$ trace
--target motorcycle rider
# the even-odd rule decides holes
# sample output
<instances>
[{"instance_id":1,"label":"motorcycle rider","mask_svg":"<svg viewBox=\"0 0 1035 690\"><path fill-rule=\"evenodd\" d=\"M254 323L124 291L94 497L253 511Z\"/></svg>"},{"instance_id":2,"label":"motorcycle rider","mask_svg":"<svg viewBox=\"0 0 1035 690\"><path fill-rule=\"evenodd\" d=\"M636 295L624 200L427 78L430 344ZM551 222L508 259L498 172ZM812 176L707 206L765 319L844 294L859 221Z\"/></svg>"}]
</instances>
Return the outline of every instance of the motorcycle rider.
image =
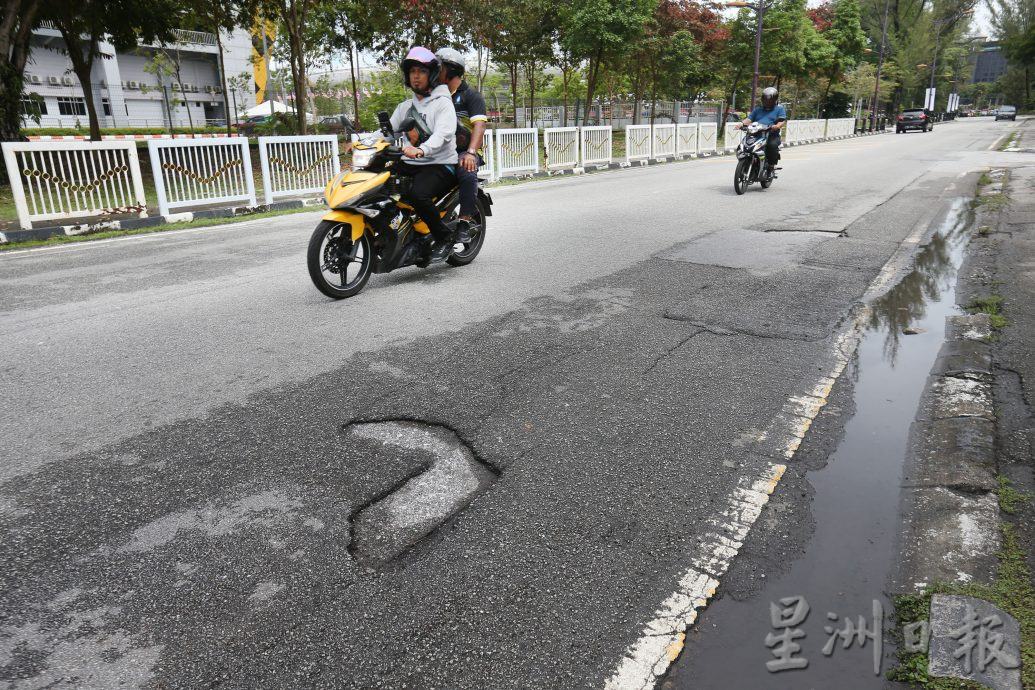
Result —
<instances>
[{"instance_id":1,"label":"motorcycle rider","mask_svg":"<svg viewBox=\"0 0 1035 690\"><path fill-rule=\"evenodd\" d=\"M483 162L480 152L488 119L484 97L463 79L466 65L462 55L452 48L442 48L435 54L442 66L441 81L449 87L458 122L457 135L457 150L459 159L457 175L459 185L460 209L456 240L463 243L471 242L470 229L477 211L478 171Z\"/></svg>"},{"instance_id":2,"label":"motorcycle rider","mask_svg":"<svg viewBox=\"0 0 1035 690\"><path fill-rule=\"evenodd\" d=\"M767 87L762 92L760 105L755 107L738 127L742 128L754 122L761 124L771 125L767 142L765 155L767 167L774 172L780 157L779 149L781 141L780 132L788 118L785 109L778 104L779 93L775 87Z\"/></svg>"},{"instance_id":3,"label":"motorcycle rider","mask_svg":"<svg viewBox=\"0 0 1035 690\"><path fill-rule=\"evenodd\" d=\"M430 254L431 262L445 261L453 245L452 233L443 221L433 200L448 192L456 182L455 169L458 159L455 142L457 121L455 111L450 101L449 88L440 81L440 64L435 55L427 48L414 46L401 63L404 84L414 92L413 98L399 104L390 118L393 129L398 132L403 130L403 123L410 118L421 118L431 134L423 143L410 138L410 144L403 147L402 152L407 160L398 162L395 167L396 172L414 178L405 199L427 225L434 240Z\"/></svg>"}]
</instances>

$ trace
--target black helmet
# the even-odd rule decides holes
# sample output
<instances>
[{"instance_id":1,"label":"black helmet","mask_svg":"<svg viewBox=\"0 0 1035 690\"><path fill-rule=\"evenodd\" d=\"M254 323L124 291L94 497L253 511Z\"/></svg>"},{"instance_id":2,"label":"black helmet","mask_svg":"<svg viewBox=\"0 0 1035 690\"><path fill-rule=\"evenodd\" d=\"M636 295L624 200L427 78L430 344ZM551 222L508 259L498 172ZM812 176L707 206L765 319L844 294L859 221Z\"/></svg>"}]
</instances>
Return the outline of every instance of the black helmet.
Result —
<instances>
[{"instance_id":1,"label":"black helmet","mask_svg":"<svg viewBox=\"0 0 1035 690\"><path fill-rule=\"evenodd\" d=\"M767 87L762 91L761 100L762 107L767 110L774 108L777 104L779 95L778 90L774 87Z\"/></svg>"},{"instance_id":2,"label":"black helmet","mask_svg":"<svg viewBox=\"0 0 1035 690\"><path fill-rule=\"evenodd\" d=\"M408 52L401 65L404 83L407 88L413 89L410 83L409 72L412 67L417 66L425 68L428 72L428 89L419 94L426 97L440 82L440 66L438 58L427 48L415 46Z\"/></svg>"},{"instance_id":3,"label":"black helmet","mask_svg":"<svg viewBox=\"0 0 1035 690\"><path fill-rule=\"evenodd\" d=\"M442 48L436 52L436 56L440 62L446 69L447 78L451 79L455 76L464 77L466 66L462 55L457 50L450 48Z\"/></svg>"}]
</instances>

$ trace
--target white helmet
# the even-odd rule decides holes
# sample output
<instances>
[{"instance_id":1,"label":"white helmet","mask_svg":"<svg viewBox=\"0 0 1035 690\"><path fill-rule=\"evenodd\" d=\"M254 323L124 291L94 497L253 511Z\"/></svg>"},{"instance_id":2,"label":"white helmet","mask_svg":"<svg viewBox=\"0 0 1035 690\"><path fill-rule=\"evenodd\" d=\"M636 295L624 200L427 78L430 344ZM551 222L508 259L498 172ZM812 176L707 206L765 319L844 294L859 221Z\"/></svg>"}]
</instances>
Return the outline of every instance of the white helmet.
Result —
<instances>
[{"instance_id":1,"label":"white helmet","mask_svg":"<svg viewBox=\"0 0 1035 690\"><path fill-rule=\"evenodd\" d=\"M446 47L440 49L436 52L436 56L442 65L446 67L447 78L451 78L455 76L463 77L465 73L465 61L460 52L454 49Z\"/></svg>"}]
</instances>

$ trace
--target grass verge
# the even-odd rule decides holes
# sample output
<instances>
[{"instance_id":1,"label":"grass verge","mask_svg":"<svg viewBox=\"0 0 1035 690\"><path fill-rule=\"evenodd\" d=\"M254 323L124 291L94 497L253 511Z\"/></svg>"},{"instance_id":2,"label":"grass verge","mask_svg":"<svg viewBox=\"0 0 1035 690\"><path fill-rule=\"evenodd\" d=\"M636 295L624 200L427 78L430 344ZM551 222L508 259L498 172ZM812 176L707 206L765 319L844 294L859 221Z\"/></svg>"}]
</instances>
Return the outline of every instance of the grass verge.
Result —
<instances>
[{"instance_id":1,"label":"grass verge","mask_svg":"<svg viewBox=\"0 0 1035 690\"><path fill-rule=\"evenodd\" d=\"M1003 299L1001 295L995 294L973 299L966 307L967 311L972 314L988 314L990 318L990 325L995 329L1001 329L1008 325L1008 320L1001 314L1001 307Z\"/></svg>"},{"instance_id":2,"label":"grass verge","mask_svg":"<svg viewBox=\"0 0 1035 690\"><path fill-rule=\"evenodd\" d=\"M935 583L919 594L894 597L896 633L906 624L928 619L931 599L934 594L964 595L986 600L1012 615L1020 624L1022 668L1022 688L1035 688L1035 590L1016 525L1004 520L1001 526L1002 548L998 556L999 566L998 577L992 585ZM900 651L898 665L888 671L887 676L890 680L912 684L926 690L980 690L986 686L960 679L934 678L927 675L928 655L924 653L904 653ZM1000 477L999 503L1001 511L1008 515L1015 515L1019 505L1032 499L1031 495L1017 491L1006 478Z\"/></svg>"},{"instance_id":3,"label":"grass verge","mask_svg":"<svg viewBox=\"0 0 1035 690\"><path fill-rule=\"evenodd\" d=\"M227 218L208 218L195 220L190 222L166 224L143 228L127 230L112 230L73 236L57 236L45 239L5 244L0 245L0 252L6 251L72 244L114 238L168 231L232 224L306 212L320 211L321 207L306 207L302 208L264 212Z\"/></svg>"}]
</instances>

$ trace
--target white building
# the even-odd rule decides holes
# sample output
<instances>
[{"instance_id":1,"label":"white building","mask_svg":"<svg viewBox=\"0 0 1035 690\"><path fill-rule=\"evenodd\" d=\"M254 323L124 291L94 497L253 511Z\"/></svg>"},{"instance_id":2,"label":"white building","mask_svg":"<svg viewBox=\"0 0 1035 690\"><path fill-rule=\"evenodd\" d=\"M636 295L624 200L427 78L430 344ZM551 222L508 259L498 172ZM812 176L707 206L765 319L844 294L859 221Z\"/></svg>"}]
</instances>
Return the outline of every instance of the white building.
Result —
<instances>
[{"instance_id":1,"label":"white building","mask_svg":"<svg viewBox=\"0 0 1035 690\"><path fill-rule=\"evenodd\" d=\"M192 119L195 126L222 125L226 120L219 63L219 46L214 33L176 30L177 43L163 48L170 58L180 62L179 81L174 74L156 75L145 69L161 47L143 43L131 52L117 53L110 44L103 42L98 46L101 53L115 56L109 59L95 58L89 88L93 94L101 127L186 127ZM24 93L38 96L23 99L23 126L28 127L80 127L87 130L89 123L83 89L74 73L59 31L47 22L33 33L31 53L26 69ZM223 58L227 79L243 73L252 74L251 37L247 31L238 30L221 36ZM232 92L231 113L241 100L239 111L254 104L254 95L247 90ZM30 115L38 108L40 120L38 125Z\"/></svg>"}]
</instances>

